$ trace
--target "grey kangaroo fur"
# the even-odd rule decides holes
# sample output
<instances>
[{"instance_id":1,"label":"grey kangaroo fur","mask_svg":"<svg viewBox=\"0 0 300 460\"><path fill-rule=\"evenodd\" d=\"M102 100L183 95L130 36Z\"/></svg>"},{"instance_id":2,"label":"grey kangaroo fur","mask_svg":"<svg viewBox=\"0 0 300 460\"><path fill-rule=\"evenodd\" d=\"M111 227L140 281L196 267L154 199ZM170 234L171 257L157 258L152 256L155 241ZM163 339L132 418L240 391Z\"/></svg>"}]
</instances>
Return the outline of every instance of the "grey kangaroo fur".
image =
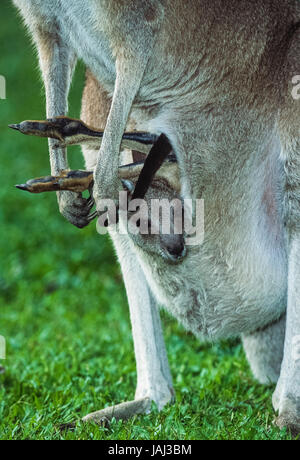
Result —
<instances>
[{"instance_id":1,"label":"grey kangaroo fur","mask_svg":"<svg viewBox=\"0 0 300 460\"><path fill-rule=\"evenodd\" d=\"M170 140L179 163L182 198L203 198L205 202L205 241L201 246L191 247L182 263L174 265L157 253L158 239L152 241L143 236L144 249L134 240L111 232L122 268L130 306L138 375L136 402L129 403L129 414L148 411L153 400L161 410L174 396L157 307L158 301L200 339L214 340L242 334L246 352L255 376L263 383L277 382L272 404L279 413L276 424L300 431L300 354L298 349L300 332L300 162L299 100L292 99L293 79L299 73L300 41L300 3L296 0L146 0L13 0L21 12L37 46L47 94L47 114L49 118L66 114L68 89L77 58L82 58L103 88L89 76L83 102L83 119L90 124L106 126L100 151L83 149L88 169L94 168L95 179L94 194L97 210L102 198L116 198L122 186L118 174L121 140L130 116L137 129L157 134L164 133ZM89 222L86 201L79 195L64 192L59 195L60 211L74 224L81 227ZM50 141L52 175L68 167L66 152L57 143ZM101 411L86 418L100 420L104 415ZM118 412L124 414L124 406Z\"/></svg>"}]
</instances>

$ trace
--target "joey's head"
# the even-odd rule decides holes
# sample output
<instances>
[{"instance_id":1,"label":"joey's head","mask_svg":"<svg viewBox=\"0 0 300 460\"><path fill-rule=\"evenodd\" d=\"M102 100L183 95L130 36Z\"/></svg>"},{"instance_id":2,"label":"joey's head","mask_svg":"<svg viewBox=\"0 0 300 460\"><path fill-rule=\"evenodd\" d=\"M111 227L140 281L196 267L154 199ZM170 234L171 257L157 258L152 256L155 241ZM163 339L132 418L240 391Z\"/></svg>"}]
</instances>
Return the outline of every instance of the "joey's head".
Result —
<instances>
[{"instance_id":1,"label":"joey's head","mask_svg":"<svg viewBox=\"0 0 300 460\"><path fill-rule=\"evenodd\" d=\"M131 201L137 180L138 180L140 169L132 164L132 171L129 166L124 167L122 176L128 178L123 178L122 182L124 190L128 193L129 211L127 214L120 212L120 225L127 225L128 233L134 244L149 254L161 257L166 261L170 263L180 263L184 258L186 254L186 249L183 230L184 226L183 221L183 205L180 195L180 183L178 167L176 163L172 162L166 162L157 174L150 187L147 192L144 200L135 200ZM123 174L126 170L128 174Z\"/></svg>"}]
</instances>

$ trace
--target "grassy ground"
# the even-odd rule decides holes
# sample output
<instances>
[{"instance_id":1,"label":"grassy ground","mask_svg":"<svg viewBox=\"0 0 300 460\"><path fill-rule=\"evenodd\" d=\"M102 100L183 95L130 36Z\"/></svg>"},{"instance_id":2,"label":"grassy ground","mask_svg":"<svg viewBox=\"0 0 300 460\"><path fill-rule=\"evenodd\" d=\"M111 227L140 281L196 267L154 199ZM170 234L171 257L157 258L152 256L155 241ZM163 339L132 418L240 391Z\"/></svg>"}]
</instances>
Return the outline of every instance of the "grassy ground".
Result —
<instances>
[{"instance_id":1,"label":"grassy ground","mask_svg":"<svg viewBox=\"0 0 300 460\"><path fill-rule=\"evenodd\" d=\"M119 269L109 240L97 235L94 224L82 231L73 228L58 214L55 195L31 196L16 190L13 185L33 177L48 174L47 143L43 140L23 137L7 129L8 124L30 118L44 118L44 101L37 66L30 43L8 0L1 0L0 35L1 50L0 73L7 78L7 101L0 100L1 167L0 172L0 334L7 338L7 351L6 372L0 378L0 439L150 439L154 440L215 439L290 439L285 431L280 432L272 426L273 414L271 399L273 389L258 385L252 377L239 341L226 342L212 346L202 344L188 334L169 317L163 315L165 334L178 402L159 414L154 410L153 414L127 423L113 423L109 429L100 429L96 426L80 427L74 432L61 435L57 429L58 423L71 421L92 411L134 397L136 373L127 303ZM72 90L70 115L78 116L84 69L80 66ZM80 153L74 149L72 153L72 167L81 166Z\"/></svg>"}]
</instances>

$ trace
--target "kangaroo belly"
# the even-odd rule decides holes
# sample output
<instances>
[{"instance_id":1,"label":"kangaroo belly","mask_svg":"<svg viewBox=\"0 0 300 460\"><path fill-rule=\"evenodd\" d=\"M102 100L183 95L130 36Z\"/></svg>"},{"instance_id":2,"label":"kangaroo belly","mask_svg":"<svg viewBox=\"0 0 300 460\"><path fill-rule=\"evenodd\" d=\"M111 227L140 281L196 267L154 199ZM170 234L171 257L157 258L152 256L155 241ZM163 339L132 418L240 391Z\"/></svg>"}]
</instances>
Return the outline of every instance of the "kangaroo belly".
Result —
<instances>
[{"instance_id":1,"label":"kangaroo belly","mask_svg":"<svg viewBox=\"0 0 300 460\"><path fill-rule=\"evenodd\" d=\"M218 224L216 203L220 203L220 197L206 201L204 243L199 246L190 246L186 257L180 265L170 265L161 258L152 256L140 249L136 249L141 264L148 281L158 301L190 331L199 337L217 339L254 331L277 319L286 309L287 268L284 230L280 213L280 206L274 205L270 207L268 198L262 189L261 203L256 203L256 211L249 206L248 216L243 210L247 207L238 202L238 209L233 199L228 200L221 220ZM256 194L249 192L253 201L259 194L256 188ZM266 191L270 189L269 181L264 181Z\"/></svg>"},{"instance_id":2,"label":"kangaroo belly","mask_svg":"<svg viewBox=\"0 0 300 460\"><path fill-rule=\"evenodd\" d=\"M235 265L228 259L214 248L209 248L203 244L203 248L191 249L185 261L179 266L164 267L161 261L149 260L149 256L141 253L139 255L142 267L149 283L158 301L190 331L197 336L203 338L216 339L239 335L246 332L252 332L264 326L277 319L284 311L286 307L286 270L285 257L283 253L272 254L276 259L275 266L269 261L260 257L256 259L244 247L240 250L245 252Z\"/></svg>"}]
</instances>

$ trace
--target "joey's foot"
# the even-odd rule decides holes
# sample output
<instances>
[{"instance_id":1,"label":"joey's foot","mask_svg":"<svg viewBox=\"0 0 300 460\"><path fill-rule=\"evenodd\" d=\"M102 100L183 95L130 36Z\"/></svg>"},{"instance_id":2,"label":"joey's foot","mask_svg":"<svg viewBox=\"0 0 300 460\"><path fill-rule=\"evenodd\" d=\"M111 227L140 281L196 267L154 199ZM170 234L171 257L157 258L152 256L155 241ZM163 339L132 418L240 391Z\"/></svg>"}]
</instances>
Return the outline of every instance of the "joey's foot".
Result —
<instances>
[{"instance_id":1,"label":"joey's foot","mask_svg":"<svg viewBox=\"0 0 300 460\"><path fill-rule=\"evenodd\" d=\"M16 184L16 188L25 191L36 194L47 192L62 191L68 191L72 192L81 193L87 190L92 190L93 184L93 172L82 170L77 170L73 171L69 170L64 170L57 176L46 176L30 180L23 184L17 185Z\"/></svg>"},{"instance_id":2,"label":"joey's foot","mask_svg":"<svg viewBox=\"0 0 300 460\"><path fill-rule=\"evenodd\" d=\"M92 128L88 127L85 123L80 120L73 119L68 117L61 116L51 119L38 121L32 120L24 121L18 124L9 125L9 127L22 133L23 134L33 136L49 138L58 140L63 145L79 144L89 139L93 140L94 137L102 139L103 135L103 131L96 131Z\"/></svg>"},{"instance_id":3,"label":"joey's foot","mask_svg":"<svg viewBox=\"0 0 300 460\"><path fill-rule=\"evenodd\" d=\"M92 422L102 426L107 426L111 421L114 417L117 421L120 420L128 420L132 418L137 415L145 415L149 413L151 409L152 402L150 398L144 398L137 400L123 403L115 406L109 407L104 409L90 414L83 418L82 420L84 423L88 423Z\"/></svg>"},{"instance_id":4,"label":"joey's foot","mask_svg":"<svg viewBox=\"0 0 300 460\"><path fill-rule=\"evenodd\" d=\"M99 149L103 138L104 132L95 129L85 124L83 121L63 116L41 121L24 121L18 124L11 124L9 127L26 135L55 139L60 142L61 146L80 145L85 144L95 149ZM123 134L122 148L127 148L141 152L147 155L156 141L158 136L143 132L131 132Z\"/></svg>"},{"instance_id":5,"label":"joey's foot","mask_svg":"<svg viewBox=\"0 0 300 460\"><path fill-rule=\"evenodd\" d=\"M95 203L93 197L91 196L87 199L82 197L81 193L75 193L67 191L58 192L58 198L59 208L62 215L72 224L80 229L85 227L97 217L97 213L91 211Z\"/></svg>"}]
</instances>

